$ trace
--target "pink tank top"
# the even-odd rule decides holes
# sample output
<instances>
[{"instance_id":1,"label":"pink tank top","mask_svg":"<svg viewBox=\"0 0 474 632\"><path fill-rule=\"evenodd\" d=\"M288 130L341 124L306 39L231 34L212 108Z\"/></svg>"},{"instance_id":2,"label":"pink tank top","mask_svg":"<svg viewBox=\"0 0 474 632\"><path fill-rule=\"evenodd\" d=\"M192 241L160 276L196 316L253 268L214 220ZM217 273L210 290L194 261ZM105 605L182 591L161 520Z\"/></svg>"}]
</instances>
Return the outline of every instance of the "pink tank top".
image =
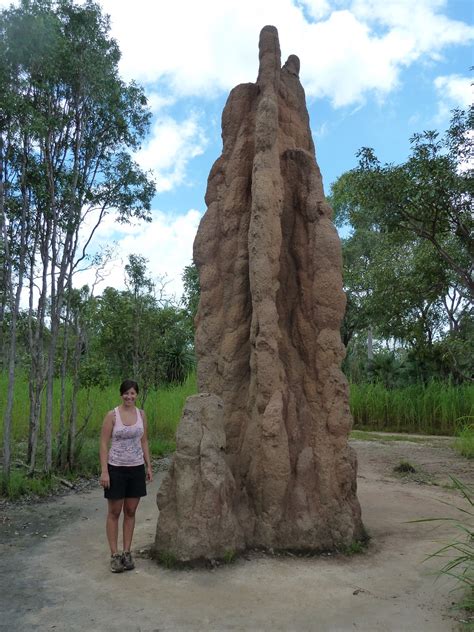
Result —
<instances>
[{"instance_id":1,"label":"pink tank top","mask_svg":"<svg viewBox=\"0 0 474 632\"><path fill-rule=\"evenodd\" d=\"M118 406L114 410L115 416L115 420L113 428L111 444L108 456L108 463L117 466L136 466L144 463L144 459L141 441L144 430L143 421L139 409L136 408L137 421L132 425L123 425Z\"/></svg>"}]
</instances>

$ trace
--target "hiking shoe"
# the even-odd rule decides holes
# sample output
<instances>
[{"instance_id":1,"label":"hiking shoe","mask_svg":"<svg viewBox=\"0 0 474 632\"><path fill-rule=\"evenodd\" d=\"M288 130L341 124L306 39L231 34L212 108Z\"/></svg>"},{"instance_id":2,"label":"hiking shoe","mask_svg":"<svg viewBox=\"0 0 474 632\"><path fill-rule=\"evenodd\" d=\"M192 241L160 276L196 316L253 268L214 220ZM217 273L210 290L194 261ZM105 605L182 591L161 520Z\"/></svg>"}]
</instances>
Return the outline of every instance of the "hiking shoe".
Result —
<instances>
[{"instance_id":1,"label":"hiking shoe","mask_svg":"<svg viewBox=\"0 0 474 632\"><path fill-rule=\"evenodd\" d=\"M123 570L131 570L135 568L135 564L131 555L130 551L124 551L122 555L121 561L122 561Z\"/></svg>"},{"instance_id":2,"label":"hiking shoe","mask_svg":"<svg viewBox=\"0 0 474 632\"><path fill-rule=\"evenodd\" d=\"M111 555L110 564L110 568L111 572L115 573L119 573L125 571L124 567L121 554L117 553Z\"/></svg>"}]
</instances>

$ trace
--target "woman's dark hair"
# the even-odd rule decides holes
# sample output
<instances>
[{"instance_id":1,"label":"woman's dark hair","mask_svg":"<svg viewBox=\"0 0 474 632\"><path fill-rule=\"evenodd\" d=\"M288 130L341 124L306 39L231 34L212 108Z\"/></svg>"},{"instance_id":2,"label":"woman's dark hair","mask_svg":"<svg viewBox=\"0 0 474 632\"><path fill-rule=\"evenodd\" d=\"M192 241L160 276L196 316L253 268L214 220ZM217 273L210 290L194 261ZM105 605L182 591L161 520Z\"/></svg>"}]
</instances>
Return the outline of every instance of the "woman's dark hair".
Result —
<instances>
[{"instance_id":1,"label":"woman's dark hair","mask_svg":"<svg viewBox=\"0 0 474 632\"><path fill-rule=\"evenodd\" d=\"M122 395L126 392L132 388L136 391L137 395L139 393L139 389L138 384L136 381L127 379L122 382L120 386L120 395Z\"/></svg>"}]
</instances>

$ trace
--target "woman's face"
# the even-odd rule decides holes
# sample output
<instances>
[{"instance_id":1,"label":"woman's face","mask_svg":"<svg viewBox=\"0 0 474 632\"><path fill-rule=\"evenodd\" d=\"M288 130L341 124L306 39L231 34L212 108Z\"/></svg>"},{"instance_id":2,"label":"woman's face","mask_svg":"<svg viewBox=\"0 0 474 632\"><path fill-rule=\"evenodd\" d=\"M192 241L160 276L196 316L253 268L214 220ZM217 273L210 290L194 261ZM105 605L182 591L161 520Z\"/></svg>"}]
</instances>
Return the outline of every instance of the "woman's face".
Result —
<instances>
[{"instance_id":1,"label":"woman's face","mask_svg":"<svg viewBox=\"0 0 474 632\"><path fill-rule=\"evenodd\" d=\"M132 387L121 395L122 401L124 406L134 406L137 397L137 393L133 387Z\"/></svg>"}]
</instances>

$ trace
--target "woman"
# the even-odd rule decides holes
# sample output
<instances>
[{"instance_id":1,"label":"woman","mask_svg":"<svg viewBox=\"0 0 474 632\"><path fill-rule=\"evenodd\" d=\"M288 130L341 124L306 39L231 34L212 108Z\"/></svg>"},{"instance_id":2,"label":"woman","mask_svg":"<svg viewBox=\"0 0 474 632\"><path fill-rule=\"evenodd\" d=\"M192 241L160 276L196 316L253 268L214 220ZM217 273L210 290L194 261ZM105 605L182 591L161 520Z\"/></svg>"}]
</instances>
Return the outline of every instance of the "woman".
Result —
<instances>
[{"instance_id":1,"label":"woman","mask_svg":"<svg viewBox=\"0 0 474 632\"><path fill-rule=\"evenodd\" d=\"M108 511L106 525L107 537L111 552L110 570L115 573L133 569L135 565L131 555L131 545L135 523L135 513L141 497L146 495L146 480L151 481L153 477L147 437L147 426L145 412L136 408L135 404L139 390L138 384L132 380L125 380L120 386L121 405L106 414L103 422L100 439L100 455L101 469L100 484L104 489L104 495L108 502ZM118 541L119 519L123 510L123 553L118 553Z\"/></svg>"}]
</instances>

